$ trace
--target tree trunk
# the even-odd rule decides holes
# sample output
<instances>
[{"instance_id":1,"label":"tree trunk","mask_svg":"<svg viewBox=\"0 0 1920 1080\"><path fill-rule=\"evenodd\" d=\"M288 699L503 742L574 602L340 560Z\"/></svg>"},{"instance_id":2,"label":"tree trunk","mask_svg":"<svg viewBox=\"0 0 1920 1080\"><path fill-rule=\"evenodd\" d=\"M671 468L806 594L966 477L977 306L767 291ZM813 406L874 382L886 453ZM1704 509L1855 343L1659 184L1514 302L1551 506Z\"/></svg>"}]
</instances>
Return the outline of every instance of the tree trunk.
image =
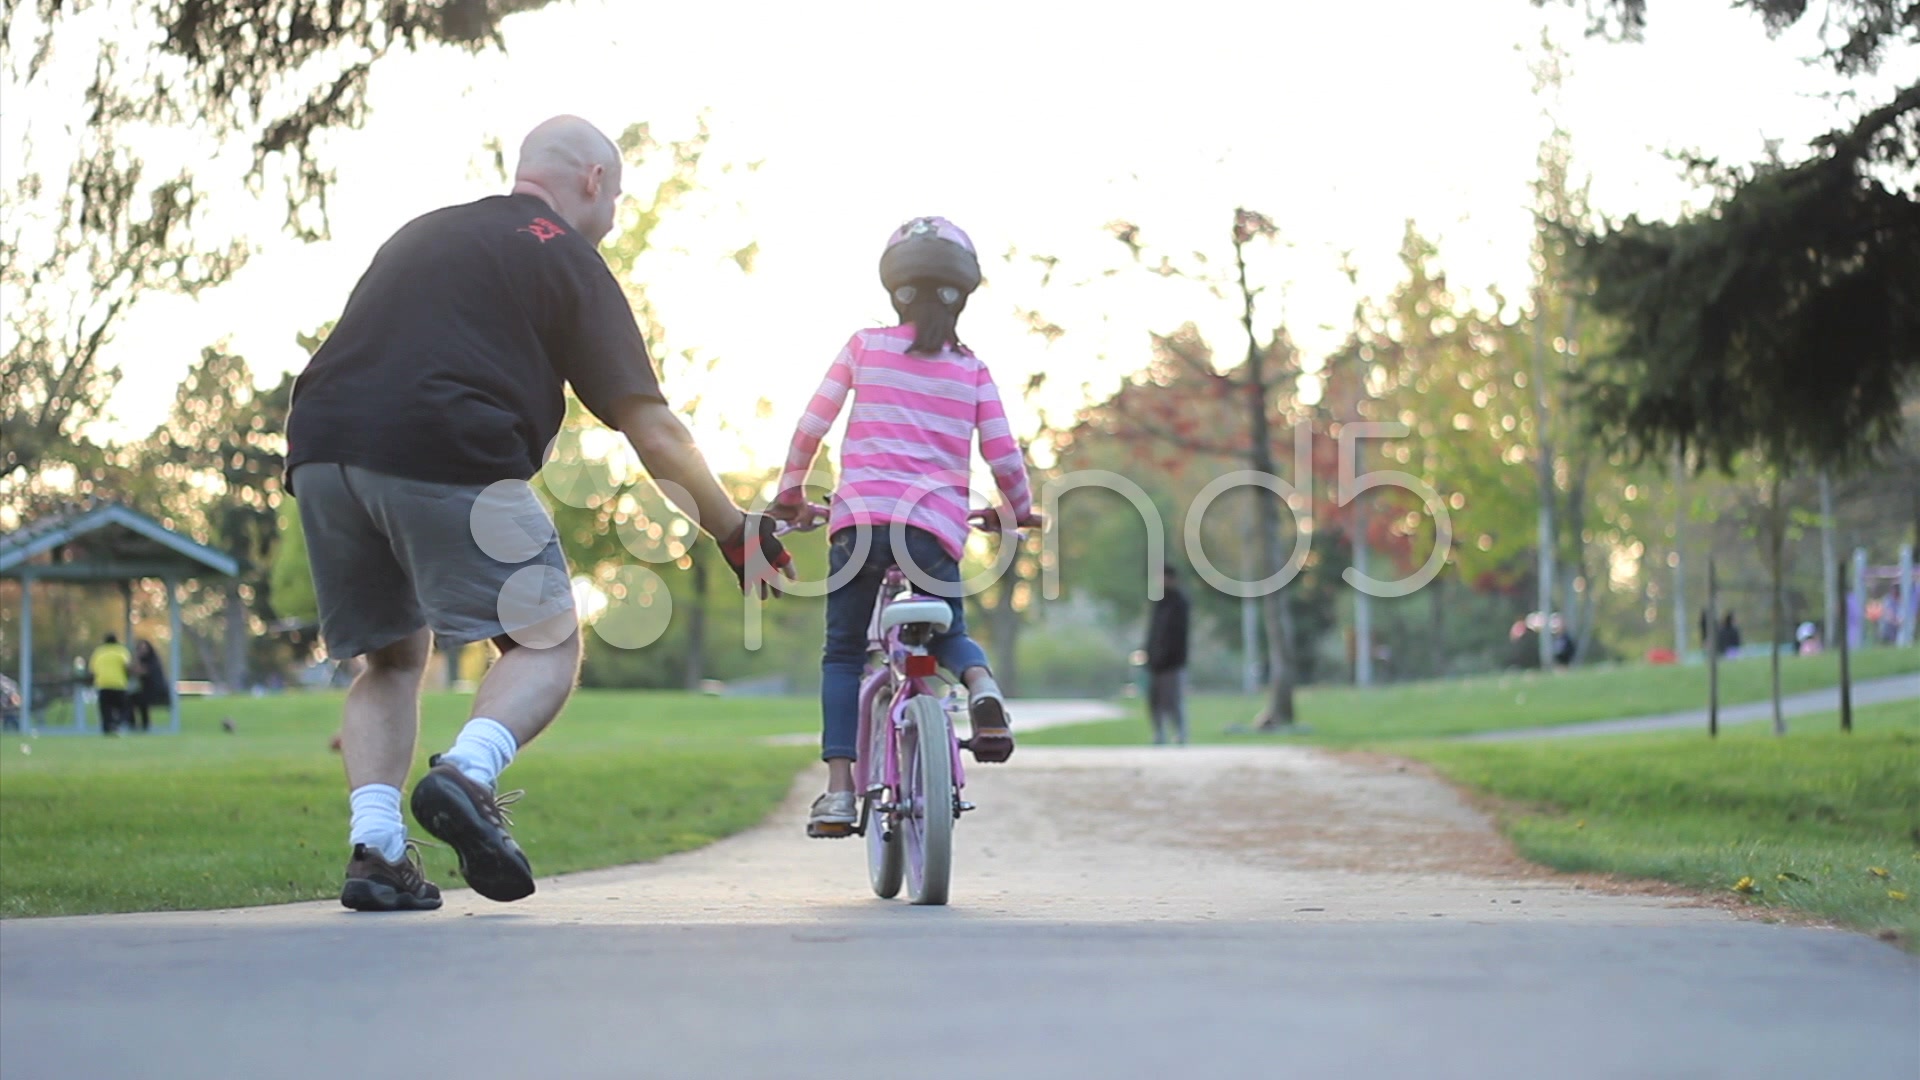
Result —
<instances>
[{"instance_id":1,"label":"tree trunk","mask_svg":"<svg viewBox=\"0 0 1920 1080\"><path fill-rule=\"evenodd\" d=\"M1574 662L1579 663L1589 656L1595 639L1598 619L1598 596L1601 588L1610 587L1606 565L1596 567L1593 563L1594 546L1587 541L1586 512L1589 505L1587 493L1592 459L1590 453L1582 458L1570 505L1574 508L1571 530L1576 544L1578 574L1584 585L1579 595L1578 632L1569 632L1576 645Z\"/></svg>"},{"instance_id":2,"label":"tree trunk","mask_svg":"<svg viewBox=\"0 0 1920 1080\"><path fill-rule=\"evenodd\" d=\"M1684 547L1685 499L1683 484L1684 480L1684 464L1677 449L1674 454L1672 467L1675 504L1672 577L1672 605L1675 637L1674 652L1677 660L1687 655L1691 631L1687 616L1684 570L1685 560Z\"/></svg>"},{"instance_id":3,"label":"tree trunk","mask_svg":"<svg viewBox=\"0 0 1920 1080\"><path fill-rule=\"evenodd\" d=\"M691 691L699 691L705 678L705 655L707 647L706 605L708 576L707 560L702 552L694 552L691 562L693 601L685 612L688 635L684 666L684 687Z\"/></svg>"},{"instance_id":4,"label":"tree trunk","mask_svg":"<svg viewBox=\"0 0 1920 1080\"><path fill-rule=\"evenodd\" d=\"M1366 591L1355 589L1352 593L1353 601L1355 646L1354 677L1356 685L1367 688L1375 682L1373 667L1373 626L1371 597ZM1352 543L1354 569L1363 576L1370 573L1370 553L1368 532L1370 524L1365 497L1355 499L1353 510ZM1353 449L1356 476L1364 472L1361 444L1356 440Z\"/></svg>"},{"instance_id":5,"label":"tree trunk","mask_svg":"<svg viewBox=\"0 0 1920 1080\"><path fill-rule=\"evenodd\" d=\"M1259 730L1268 731L1291 727L1295 722L1294 627L1286 590L1282 587L1261 597L1263 619L1267 636L1270 678L1267 703L1257 718ZM1264 488L1255 489L1257 544L1261 564L1260 575L1264 578L1278 571L1283 561L1279 555L1278 495ZM1258 436L1252 456L1254 469L1268 475L1273 475L1273 463L1263 408L1265 394L1260 394L1256 413L1259 419L1256 429Z\"/></svg>"},{"instance_id":6,"label":"tree trunk","mask_svg":"<svg viewBox=\"0 0 1920 1080\"><path fill-rule=\"evenodd\" d=\"M1549 426L1550 421L1547 388L1546 341L1545 328L1547 293L1543 286L1538 292L1533 323L1532 362L1537 449L1536 474L1538 509L1537 534L1537 602L1542 622L1538 634L1539 664L1544 673L1553 667L1553 648L1551 628L1557 571L1555 564L1556 532L1554 518L1555 495L1554 470L1555 461Z\"/></svg>"},{"instance_id":7,"label":"tree trunk","mask_svg":"<svg viewBox=\"0 0 1920 1080\"><path fill-rule=\"evenodd\" d=\"M198 662L198 669L211 681L214 677L214 652L211 644L205 636L191 625L182 622L182 634L186 641L192 645ZM185 671L169 673L171 678L177 680L186 678Z\"/></svg>"},{"instance_id":8,"label":"tree trunk","mask_svg":"<svg viewBox=\"0 0 1920 1080\"><path fill-rule=\"evenodd\" d=\"M1784 553L1786 526L1786 514L1781 502L1781 474L1776 468L1770 482L1770 506L1768 516L1771 571L1771 629L1769 642L1771 667L1771 699L1774 734L1783 736L1786 732L1782 706L1779 644L1781 640L1785 619L1784 592Z\"/></svg>"},{"instance_id":9,"label":"tree trunk","mask_svg":"<svg viewBox=\"0 0 1920 1080\"><path fill-rule=\"evenodd\" d=\"M248 670L247 657L250 634L247 609L240 593L240 582L230 580L225 591L225 629L223 679L228 692L239 692L246 688Z\"/></svg>"},{"instance_id":10,"label":"tree trunk","mask_svg":"<svg viewBox=\"0 0 1920 1080\"><path fill-rule=\"evenodd\" d=\"M1022 625L1021 615L1014 603L1015 594L1022 581L1023 560L1017 552L1012 564L996 585L996 604L990 611L994 659L994 673L996 681L1007 696L1017 696L1019 680L1017 657L1018 641ZM1002 542L1021 543L1018 539L1003 539Z\"/></svg>"},{"instance_id":11,"label":"tree trunk","mask_svg":"<svg viewBox=\"0 0 1920 1080\"><path fill-rule=\"evenodd\" d=\"M1430 606L1430 673L1438 679L1447 675L1447 658L1446 645L1447 639L1446 620L1445 571L1443 566L1442 571L1433 578L1427 589Z\"/></svg>"},{"instance_id":12,"label":"tree trunk","mask_svg":"<svg viewBox=\"0 0 1920 1080\"><path fill-rule=\"evenodd\" d=\"M445 676L447 689L452 690L459 679L461 658L464 652L465 646L454 646L442 650L443 663L445 664Z\"/></svg>"},{"instance_id":13,"label":"tree trunk","mask_svg":"<svg viewBox=\"0 0 1920 1080\"><path fill-rule=\"evenodd\" d=\"M1269 731L1292 727L1295 722L1294 700L1295 680L1290 643L1293 637L1292 616L1282 589L1263 598L1262 609L1268 637L1271 677L1267 703L1258 717L1259 730Z\"/></svg>"},{"instance_id":14,"label":"tree trunk","mask_svg":"<svg viewBox=\"0 0 1920 1080\"><path fill-rule=\"evenodd\" d=\"M1287 591L1282 587L1261 598L1271 666L1268 700L1256 723L1260 730L1269 731L1291 727L1295 722L1295 657L1293 620ZM1264 355L1255 335L1253 319L1253 291L1248 284L1243 243L1236 234L1235 251L1240 292L1243 301L1242 322L1247 338L1247 400L1249 411L1249 466L1263 476L1276 476L1268 412L1269 387ZM1284 563L1279 554L1279 495L1264 487L1254 489L1259 572L1262 579L1277 572Z\"/></svg>"},{"instance_id":15,"label":"tree trunk","mask_svg":"<svg viewBox=\"0 0 1920 1080\"><path fill-rule=\"evenodd\" d=\"M1822 580L1823 594L1822 647L1832 647L1838 621L1836 617L1838 598L1836 586L1837 576L1837 564L1834 515L1830 474L1823 469L1818 477L1821 502Z\"/></svg>"}]
</instances>

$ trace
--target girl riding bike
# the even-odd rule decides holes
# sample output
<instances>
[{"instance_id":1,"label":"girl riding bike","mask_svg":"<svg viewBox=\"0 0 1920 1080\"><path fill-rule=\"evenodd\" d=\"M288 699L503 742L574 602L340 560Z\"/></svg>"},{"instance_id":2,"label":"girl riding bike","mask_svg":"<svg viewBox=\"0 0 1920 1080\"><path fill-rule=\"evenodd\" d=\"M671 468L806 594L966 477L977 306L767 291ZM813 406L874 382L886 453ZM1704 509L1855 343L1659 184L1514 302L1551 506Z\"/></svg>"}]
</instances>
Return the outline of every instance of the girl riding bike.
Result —
<instances>
[{"instance_id":1,"label":"girl riding bike","mask_svg":"<svg viewBox=\"0 0 1920 1080\"><path fill-rule=\"evenodd\" d=\"M839 574L854 556L858 531L868 532L872 543L856 574L829 594L822 672L823 758L828 767L828 788L811 808L807 834L818 837L849 836L858 819L852 768L856 753L860 680L867 656L869 618L888 567L900 565L921 590L945 596L953 611L950 626L929 645L942 667L959 674L967 690L974 757L981 762L1005 762L1015 748L1003 699L981 649L966 635L959 563L969 527L968 474L975 433L1013 523L1036 525L1022 450L1011 434L988 367L957 338L956 320L981 278L975 250L966 234L944 218L923 216L894 231L880 259L880 276L901 323L857 332L840 352L798 424L772 514L791 520L809 513L802 486L821 442L851 392L855 398L842 449L840 477L829 520L831 574ZM997 526L1003 519L991 508L984 516Z\"/></svg>"}]
</instances>

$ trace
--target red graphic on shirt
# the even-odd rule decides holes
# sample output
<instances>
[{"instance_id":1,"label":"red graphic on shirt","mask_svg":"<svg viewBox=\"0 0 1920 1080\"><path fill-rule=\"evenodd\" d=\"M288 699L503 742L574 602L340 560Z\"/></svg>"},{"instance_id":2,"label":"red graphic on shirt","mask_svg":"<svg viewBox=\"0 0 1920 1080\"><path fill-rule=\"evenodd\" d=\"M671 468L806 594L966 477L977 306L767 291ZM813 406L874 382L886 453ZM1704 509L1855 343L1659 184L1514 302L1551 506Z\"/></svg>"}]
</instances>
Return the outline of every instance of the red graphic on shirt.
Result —
<instances>
[{"instance_id":1,"label":"red graphic on shirt","mask_svg":"<svg viewBox=\"0 0 1920 1080\"><path fill-rule=\"evenodd\" d=\"M542 244L555 237L565 235L565 230L546 218L536 218L527 226L522 227L516 231L533 234Z\"/></svg>"}]
</instances>

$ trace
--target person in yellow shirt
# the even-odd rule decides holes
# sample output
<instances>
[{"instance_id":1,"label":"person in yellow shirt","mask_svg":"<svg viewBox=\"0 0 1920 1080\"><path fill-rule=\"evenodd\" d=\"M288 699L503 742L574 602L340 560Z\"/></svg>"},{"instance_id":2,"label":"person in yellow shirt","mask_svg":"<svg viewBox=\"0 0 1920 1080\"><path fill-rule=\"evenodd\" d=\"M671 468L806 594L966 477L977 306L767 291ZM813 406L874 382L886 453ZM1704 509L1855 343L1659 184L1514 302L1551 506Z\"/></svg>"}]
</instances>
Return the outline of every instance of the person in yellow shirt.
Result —
<instances>
[{"instance_id":1,"label":"person in yellow shirt","mask_svg":"<svg viewBox=\"0 0 1920 1080\"><path fill-rule=\"evenodd\" d=\"M128 689L133 659L126 647L118 643L116 634L106 633L102 644L93 651L89 665L99 704L103 734L111 735L131 719L128 713Z\"/></svg>"}]
</instances>

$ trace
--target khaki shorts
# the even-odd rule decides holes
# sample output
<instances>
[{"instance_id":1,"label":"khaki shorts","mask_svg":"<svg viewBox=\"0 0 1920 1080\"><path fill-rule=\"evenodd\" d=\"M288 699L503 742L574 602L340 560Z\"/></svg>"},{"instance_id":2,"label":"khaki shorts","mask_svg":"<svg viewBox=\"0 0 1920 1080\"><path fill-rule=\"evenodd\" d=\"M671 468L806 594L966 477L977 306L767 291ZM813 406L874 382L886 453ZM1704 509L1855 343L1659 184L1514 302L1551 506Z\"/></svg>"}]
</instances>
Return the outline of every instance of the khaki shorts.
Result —
<instances>
[{"instance_id":1,"label":"khaki shorts","mask_svg":"<svg viewBox=\"0 0 1920 1080\"><path fill-rule=\"evenodd\" d=\"M331 657L342 659L377 650L430 626L441 648L506 636L533 648L556 645L577 627L567 566L550 518L526 482L508 481L486 486L441 484L402 478L331 463L306 463L290 477L304 531L315 588L322 637Z\"/></svg>"}]
</instances>

